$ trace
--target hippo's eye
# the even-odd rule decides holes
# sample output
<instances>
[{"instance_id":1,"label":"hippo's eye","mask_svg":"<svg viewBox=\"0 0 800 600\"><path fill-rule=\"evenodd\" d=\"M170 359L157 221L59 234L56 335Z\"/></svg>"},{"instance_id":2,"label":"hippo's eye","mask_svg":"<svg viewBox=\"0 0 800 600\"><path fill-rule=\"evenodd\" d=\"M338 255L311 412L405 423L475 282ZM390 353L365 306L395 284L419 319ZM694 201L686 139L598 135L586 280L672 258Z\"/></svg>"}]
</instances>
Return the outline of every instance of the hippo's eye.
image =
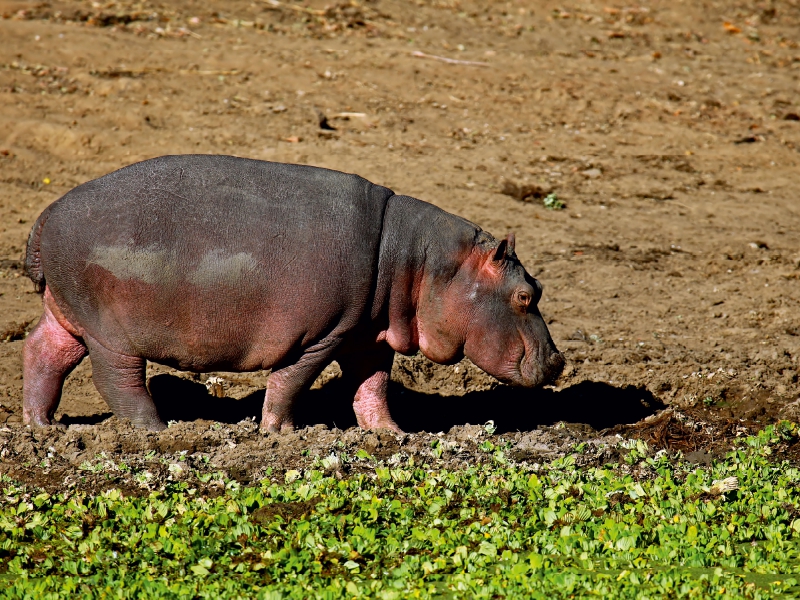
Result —
<instances>
[{"instance_id":1,"label":"hippo's eye","mask_svg":"<svg viewBox=\"0 0 800 600\"><path fill-rule=\"evenodd\" d=\"M531 300L531 296L528 292L524 291L518 291L515 296L516 303L521 306L527 308L530 304Z\"/></svg>"}]
</instances>

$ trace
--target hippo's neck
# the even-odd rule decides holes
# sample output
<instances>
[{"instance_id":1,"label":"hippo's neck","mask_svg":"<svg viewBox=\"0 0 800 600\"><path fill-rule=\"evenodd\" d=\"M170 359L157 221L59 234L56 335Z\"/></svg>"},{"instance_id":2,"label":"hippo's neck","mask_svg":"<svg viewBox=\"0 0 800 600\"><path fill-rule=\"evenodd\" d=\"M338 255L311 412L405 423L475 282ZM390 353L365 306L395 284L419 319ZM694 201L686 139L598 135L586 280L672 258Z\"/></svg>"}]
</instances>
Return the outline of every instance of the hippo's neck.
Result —
<instances>
[{"instance_id":1,"label":"hippo's neck","mask_svg":"<svg viewBox=\"0 0 800 600\"><path fill-rule=\"evenodd\" d=\"M419 309L421 302L437 302L438 293L454 276L463 262L472 251L479 227L464 219L446 212L431 204L406 196L395 196L389 198L385 212L380 251L376 293L371 316L374 322L381 323L378 341L387 341L396 352L411 354L417 351L420 345Z\"/></svg>"}]
</instances>

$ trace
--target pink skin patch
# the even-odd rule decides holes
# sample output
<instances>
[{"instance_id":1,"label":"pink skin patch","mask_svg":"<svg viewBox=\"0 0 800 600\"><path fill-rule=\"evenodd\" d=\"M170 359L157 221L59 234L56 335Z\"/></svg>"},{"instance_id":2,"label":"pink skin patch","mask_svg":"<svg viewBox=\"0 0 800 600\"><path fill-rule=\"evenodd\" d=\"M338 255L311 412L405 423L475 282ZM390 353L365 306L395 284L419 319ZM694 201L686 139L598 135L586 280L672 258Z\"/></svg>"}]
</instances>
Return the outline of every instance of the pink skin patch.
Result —
<instances>
[{"instance_id":1,"label":"pink skin patch","mask_svg":"<svg viewBox=\"0 0 800 600\"><path fill-rule=\"evenodd\" d=\"M387 400L387 391L390 374L385 371L378 371L363 382L357 390L353 406L359 426L364 430L379 429L388 429L402 434L402 431L390 416Z\"/></svg>"},{"instance_id":2,"label":"pink skin patch","mask_svg":"<svg viewBox=\"0 0 800 600\"><path fill-rule=\"evenodd\" d=\"M43 301L44 311L43 315L26 340L23 349L23 423L35 426L43 426L52 425L52 419L60 401L63 383L67 376L80 362L87 352L85 345L60 322L63 317L54 302L50 290L46 289ZM73 329L67 322L68 329Z\"/></svg>"}]
</instances>

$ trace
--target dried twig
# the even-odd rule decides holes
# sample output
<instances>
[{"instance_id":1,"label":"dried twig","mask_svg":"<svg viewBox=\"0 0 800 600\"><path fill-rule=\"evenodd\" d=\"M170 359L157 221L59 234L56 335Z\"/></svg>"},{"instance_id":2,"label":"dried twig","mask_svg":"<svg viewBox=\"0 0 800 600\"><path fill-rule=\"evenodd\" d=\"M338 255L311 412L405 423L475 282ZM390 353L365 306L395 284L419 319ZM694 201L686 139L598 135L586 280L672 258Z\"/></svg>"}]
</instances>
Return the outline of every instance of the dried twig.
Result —
<instances>
[{"instance_id":1,"label":"dried twig","mask_svg":"<svg viewBox=\"0 0 800 600\"><path fill-rule=\"evenodd\" d=\"M413 51L411 55L418 58L422 58L436 60L450 64L486 67L490 66L489 63L474 61L459 60L435 55L428 54L418 51Z\"/></svg>"},{"instance_id":2,"label":"dried twig","mask_svg":"<svg viewBox=\"0 0 800 600\"><path fill-rule=\"evenodd\" d=\"M313 9L293 4L286 4L282 3L277 0L265 0L265 1L269 8L276 10L282 10L287 9L317 16L326 16L326 10Z\"/></svg>"},{"instance_id":3,"label":"dried twig","mask_svg":"<svg viewBox=\"0 0 800 600\"><path fill-rule=\"evenodd\" d=\"M355 118L366 118L366 113L358 112L342 112L331 115L331 118L340 118L344 119Z\"/></svg>"},{"instance_id":4,"label":"dried twig","mask_svg":"<svg viewBox=\"0 0 800 600\"><path fill-rule=\"evenodd\" d=\"M186 69L181 69L177 72L181 73L179 74L188 75L194 74L199 75L213 75L217 76L222 75L231 75L231 76L243 73L237 69L229 70L208 70Z\"/></svg>"}]
</instances>

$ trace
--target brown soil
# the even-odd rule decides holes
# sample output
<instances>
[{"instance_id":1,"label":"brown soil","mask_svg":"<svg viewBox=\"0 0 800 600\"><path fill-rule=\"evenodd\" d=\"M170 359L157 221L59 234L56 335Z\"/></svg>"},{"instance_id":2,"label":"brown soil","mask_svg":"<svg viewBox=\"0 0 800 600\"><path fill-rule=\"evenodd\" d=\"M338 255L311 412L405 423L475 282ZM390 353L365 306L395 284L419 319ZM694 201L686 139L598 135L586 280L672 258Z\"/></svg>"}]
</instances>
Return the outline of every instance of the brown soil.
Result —
<instances>
[{"instance_id":1,"label":"brown soil","mask_svg":"<svg viewBox=\"0 0 800 600\"><path fill-rule=\"evenodd\" d=\"M145 461L148 452L210 456L202 441L217 434L215 461L252 478L265 467L293 468L292 457L325 455L344 435L353 449L377 434L337 432L355 424L333 365L297 409L301 425L326 424L284 438L259 436L247 418L258 414L266 374L215 374L222 382L152 366L150 388L167 418L183 422L158 435L133 432L113 418L93 387L88 359L69 378L58 415L68 431L30 432L21 427L21 342L40 313L40 300L20 270L29 227L44 207L74 186L135 161L168 153L228 153L260 159L306 163L353 172L461 215L499 236L516 231L519 257L546 288L540 305L556 341L571 362L556 388L537 391L506 389L467 363L442 368L417 357L397 360L392 409L407 432L436 431L492 419L516 448L525 436L550 436L544 446L553 447L561 429L536 429L562 421L585 423L569 441L603 438L590 432L607 428L644 437L658 446L698 452L782 417L797 418L800 345L800 209L796 197L800 175L800 5L796 0L698 3L496 2L469 0L329 2L85 2L0 0L0 402L1 470L10 473L55 457L50 483L92 472L78 469L89 454L102 451ZM218 456L220 445L237 438L242 454ZM542 202L553 192L567 208L547 211ZM519 459L557 455L548 451L518 452ZM427 433L400 444L428 443ZM628 428L667 406L669 411ZM483 455L465 450L465 462Z\"/></svg>"}]
</instances>

